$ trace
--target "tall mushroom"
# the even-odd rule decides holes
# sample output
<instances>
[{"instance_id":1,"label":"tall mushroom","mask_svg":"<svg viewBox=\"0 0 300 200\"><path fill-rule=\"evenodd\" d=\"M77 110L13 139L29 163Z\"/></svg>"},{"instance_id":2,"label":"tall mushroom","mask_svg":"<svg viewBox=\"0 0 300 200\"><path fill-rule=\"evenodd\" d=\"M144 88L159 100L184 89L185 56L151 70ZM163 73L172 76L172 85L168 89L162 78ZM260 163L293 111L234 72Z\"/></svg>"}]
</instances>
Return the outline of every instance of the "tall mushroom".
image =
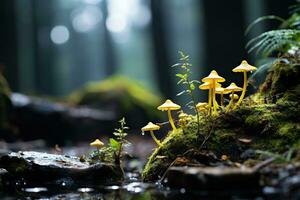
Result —
<instances>
[{"instance_id":1,"label":"tall mushroom","mask_svg":"<svg viewBox=\"0 0 300 200\"><path fill-rule=\"evenodd\" d=\"M234 97L234 92L242 91L243 89L239 87L234 83L232 82L229 86L225 88L225 91L229 93L231 93L232 97ZM226 108L226 112L228 112L232 104L233 104L234 98L231 98L230 102L227 106Z\"/></svg>"},{"instance_id":2,"label":"tall mushroom","mask_svg":"<svg viewBox=\"0 0 300 200\"><path fill-rule=\"evenodd\" d=\"M212 101L212 83L208 82L205 82L199 86L199 89L204 90L209 90L208 99L208 113L209 115L211 111ZM216 82L216 87L221 87L221 84L217 83Z\"/></svg>"},{"instance_id":3,"label":"tall mushroom","mask_svg":"<svg viewBox=\"0 0 300 200\"><path fill-rule=\"evenodd\" d=\"M157 136L155 136L153 131L161 129L160 128L160 126L156 125L151 122L148 123L148 124L141 129L143 133L144 132L149 131L151 135L151 136L158 146L161 146L161 142L155 137Z\"/></svg>"},{"instance_id":4,"label":"tall mushroom","mask_svg":"<svg viewBox=\"0 0 300 200\"><path fill-rule=\"evenodd\" d=\"M208 82L212 84L212 100L214 112L212 113L216 114L217 112L217 105L215 99L215 93L216 83L223 82L226 80L223 77L219 76L217 72L214 70L212 70L210 74L206 77L202 79L202 82Z\"/></svg>"},{"instance_id":5,"label":"tall mushroom","mask_svg":"<svg viewBox=\"0 0 300 200\"><path fill-rule=\"evenodd\" d=\"M172 110L177 110L181 109L181 106L176 104L171 101L172 100L167 99L164 104L160 105L157 109L163 111L167 111L168 113L168 115L169 121L174 131L175 129L176 131L176 127L173 120L171 113Z\"/></svg>"},{"instance_id":6,"label":"tall mushroom","mask_svg":"<svg viewBox=\"0 0 300 200\"><path fill-rule=\"evenodd\" d=\"M245 95L248 83L247 82L247 72L251 72L257 70L257 68L249 64L248 63L246 60L243 60L239 66L236 67L231 71L236 72L243 72L244 77L243 90L241 95L238 101L235 106L236 107L240 105Z\"/></svg>"}]
</instances>

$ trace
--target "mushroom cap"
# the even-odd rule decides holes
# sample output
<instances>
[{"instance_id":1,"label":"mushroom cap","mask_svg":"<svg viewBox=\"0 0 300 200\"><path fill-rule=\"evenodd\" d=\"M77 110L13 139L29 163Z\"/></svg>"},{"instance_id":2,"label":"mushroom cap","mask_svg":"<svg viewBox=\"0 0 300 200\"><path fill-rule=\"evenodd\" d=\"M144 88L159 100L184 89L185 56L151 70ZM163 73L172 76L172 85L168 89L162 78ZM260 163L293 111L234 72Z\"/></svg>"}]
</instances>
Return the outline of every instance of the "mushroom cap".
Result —
<instances>
[{"instance_id":1,"label":"mushroom cap","mask_svg":"<svg viewBox=\"0 0 300 200\"><path fill-rule=\"evenodd\" d=\"M91 143L90 142L90 146L98 148L100 148L104 146L104 143L98 139L97 139Z\"/></svg>"},{"instance_id":2,"label":"mushroom cap","mask_svg":"<svg viewBox=\"0 0 300 200\"><path fill-rule=\"evenodd\" d=\"M199 86L199 89L203 90L207 90L212 88L212 83L210 82L205 82ZM216 88L221 87L221 84L220 84L216 82L215 84Z\"/></svg>"},{"instance_id":3,"label":"mushroom cap","mask_svg":"<svg viewBox=\"0 0 300 200\"><path fill-rule=\"evenodd\" d=\"M231 91L227 91L225 88L221 87L217 87L215 90L215 93L218 94L229 94L230 92Z\"/></svg>"},{"instance_id":4,"label":"mushroom cap","mask_svg":"<svg viewBox=\"0 0 300 200\"><path fill-rule=\"evenodd\" d=\"M236 72L248 72L257 70L257 68L249 64L248 63L246 60L243 60L239 66L236 67L231 71Z\"/></svg>"},{"instance_id":5,"label":"mushroom cap","mask_svg":"<svg viewBox=\"0 0 300 200\"><path fill-rule=\"evenodd\" d=\"M173 110L177 110L181 109L181 106L176 104L171 101L172 100L167 99L164 104L163 104L158 107L157 108L157 109L162 111Z\"/></svg>"},{"instance_id":6,"label":"mushroom cap","mask_svg":"<svg viewBox=\"0 0 300 200\"><path fill-rule=\"evenodd\" d=\"M140 129L144 132L147 131L159 130L160 128L161 127L157 125L152 123L153 122L149 122L147 125Z\"/></svg>"},{"instance_id":7,"label":"mushroom cap","mask_svg":"<svg viewBox=\"0 0 300 200\"><path fill-rule=\"evenodd\" d=\"M215 93L218 94L227 94L231 92L227 91L226 90L226 89L222 87L218 87L215 89Z\"/></svg>"},{"instance_id":8,"label":"mushroom cap","mask_svg":"<svg viewBox=\"0 0 300 200\"><path fill-rule=\"evenodd\" d=\"M240 97L236 94L233 94L233 99L236 100ZM232 98L232 94L230 94L229 97Z\"/></svg>"},{"instance_id":9,"label":"mushroom cap","mask_svg":"<svg viewBox=\"0 0 300 200\"><path fill-rule=\"evenodd\" d=\"M229 86L225 88L225 91L230 92L234 91L234 92L238 91L242 91L243 89L242 88L237 86L236 84L232 82Z\"/></svg>"},{"instance_id":10,"label":"mushroom cap","mask_svg":"<svg viewBox=\"0 0 300 200\"><path fill-rule=\"evenodd\" d=\"M202 108L204 108L208 106L208 103L204 102L200 102L198 103L197 103L196 107L197 109Z\"/></svg>"},{"instance_id":11,"label":"mushroom cap","mask_svg":"<svg viewBox=\"0 0 300 200\"><path fill-rule=\"evenodd\" d=\"M224 82L225 80L223 77L219 76L217 72L214 70L212 70L210 74L206 77L202 79L202 82L213 82L211 81L220 82Z\"/></svg>"}]
</instances>

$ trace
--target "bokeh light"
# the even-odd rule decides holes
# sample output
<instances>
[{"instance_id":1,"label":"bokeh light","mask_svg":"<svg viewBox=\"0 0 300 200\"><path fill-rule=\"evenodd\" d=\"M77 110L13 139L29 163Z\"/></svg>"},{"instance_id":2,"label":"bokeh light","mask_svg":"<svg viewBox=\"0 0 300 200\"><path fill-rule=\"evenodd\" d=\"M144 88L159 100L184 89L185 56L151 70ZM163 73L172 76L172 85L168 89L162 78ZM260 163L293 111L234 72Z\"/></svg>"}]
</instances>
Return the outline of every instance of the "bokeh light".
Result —
<instances>
[{"instance_id":1,"label":"bokeh light","mask_svg":"<svg viewBox=\"0 0 300 200\"><path fill-rule=\"evenodd\" d=\"M66 43L69 39L70 35L69 31L67 27L62 25L58 25L54 27L53 28L50 33L50 37L52 42L56 44L62 44Z\"/></svg>"},{"instance_id":2,"label":"bokeh light","mask_svg":"<svg viewBox=\"0 0 300 200\"><path fill-rule=\"evenodd\" d=\"M83 8L80 8L72 12L71 16L73 28L78 32L86 32L90 31L95 28L95 27L102 19L102 13L100 9L96 6L87 6Z\"/></svg>"}]
</instances>

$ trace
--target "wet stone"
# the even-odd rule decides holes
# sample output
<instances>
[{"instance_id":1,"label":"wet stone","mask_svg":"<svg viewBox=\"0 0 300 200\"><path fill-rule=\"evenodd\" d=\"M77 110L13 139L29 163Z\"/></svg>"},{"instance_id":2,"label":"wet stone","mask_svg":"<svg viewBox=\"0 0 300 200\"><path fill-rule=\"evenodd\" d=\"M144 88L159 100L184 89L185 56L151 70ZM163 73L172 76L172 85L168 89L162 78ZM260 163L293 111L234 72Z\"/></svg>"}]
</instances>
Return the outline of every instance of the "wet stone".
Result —
<instances>
[{"instance_id":1,"label":"wet stone","mask_svg":"<svg viewBox=\"0 0 300 200\"><path fill-rule=\"evenodd\" d=\"M259 188L259 174L254 172L250 169L245 168L245 169L225 167L173 167L168 170L166 175L164 183L168 186L172 188L186 188L194 190L196 189L207 190L212 190L237 189L241 190L244 189L246 190L250 188Z\"/></svg>"},{"instance_id":2,"label":"wet stone","mask_svg":"<svg viewBox=\"0 0 300 200\"><path fill-rule=\"evenodd\" d=\"M29 151L23 151L25 152L10 153L0 158L0 167L6 169L8 172L5 181L8 185L15 181L21 180L28 185L37 185L41 186L46 185L58 185L59 182L61 186L86 185L103 185L117 183L123 180L123 174L120 167L107 163L99 163L90 165L89 163L80 161L78 157L73 157L69 156L52 154Z\"/></svg>"}]
</instances>

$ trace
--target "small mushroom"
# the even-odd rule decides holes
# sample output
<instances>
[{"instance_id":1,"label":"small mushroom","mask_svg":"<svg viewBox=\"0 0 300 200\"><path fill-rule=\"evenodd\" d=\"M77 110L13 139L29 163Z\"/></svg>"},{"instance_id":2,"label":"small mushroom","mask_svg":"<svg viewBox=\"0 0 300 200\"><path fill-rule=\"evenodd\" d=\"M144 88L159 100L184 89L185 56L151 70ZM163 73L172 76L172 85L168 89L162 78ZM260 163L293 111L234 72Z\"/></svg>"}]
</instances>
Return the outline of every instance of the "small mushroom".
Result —
<instances>
[{"instance_id":1,"label":"small mushroom","mask_svg":"<svg viewBox=\"0 0 300 200\"><path fill-rule=\"evenodd\" d=\"M220 94L221 98L220 103L221 101L221 106L224 106L224 94L229 94L230 92L225 90L225 88L221 87L217 87L216 90L216 94Z\"/></svg>"},{"instance_id":2,"label":"small mushroom","mask_svg":"<svg viewBox=\"0 0 300 200\"><path fill-rule=\"evenodd\" d=\"M178 114L179 121L179 125L183 127L186 126L189 121L193 119L192 118L191 116L187 114L182 111L181 111L179 115Z\"/></svg>"},{"instance_id":3,"label":"small mushroom","mask_svg":"<svg viewBox=\"0 0 300 200\"><path fill-rule=\"evenodd\" d=\"M236 94L231 94L229 95L230 99L233 99L232 106L233 108L233 104L239 99L239 96Z\"/></svg>"},{"instance_id":4,"label":"small mushroom","mask_svg":"<svg viewBox=\"0 0 300 200\"><path fill-rule=\"evenodd\" d=\"M199 89L204 90L209 90L208 99L208 113L209 115L211 111L212 99L212 94L211 96L212 90L212 83L208 82L205 82L199 86ZM217 83L216 82L216 87L221 87L221 84Z\"/></svg>"},{"instance_id":5,"label":"small mushroom","mask_svg":"<svg viewBox=\"0 0 300 200\"><path fill-rule=\"evenodd\" d=\"M214 70L212 70L210 74L206 77L202 79L202 82L208 82L212 84L212 93L211 95L213 107L214 112L212 113L217 114L217 105L215 99L215 95L216 83L223 82L226 80L223 77L219 76L217 72Z\"/></svg>"},{"instance_id":6,"label":"small mushroom","mask_svg":"<svg viewBox=\"0 0 300 200\"><path fill-rule=\"evenodd\" d=\"M98 149L102 148L104 145L104 143L98 139L97 139L92 142L90 144L91 147L94 147Z\"/></svg>"},{"instance_id":7,"label":"small mushroom","mask_svg":"<svg viewBox=\"0 0 300 200\"><path fill-rule=\"evenodd\" d=\"M247 82L247 72L251 72L257 70L257 68L249 64L248 63L246 60L243 60L239 66L236 67L231 71L236 72L242 72L244 76L244 80L242 93L235 107L239 106L243 99L245 95L248 83Z\"/></svg>"},{"instance_id":8,"label":"small mushroom","mask_svg":"<svg viewBox=\"0 0 300 200\"><path fill-rule=\"evenodd\" d=\"M197 110L201 112L202 111L207 111L208 107L208 103L204 102L200 102L196 104L196 106Z\"/></svg>"},{"instance_id":9,"label":"small mushroom","mask_svg":"<svg viewBox=\"0 0 300 200\"><path fill-rule=\"evenodd\" d=\"M231 97L232 97L229 103L226 108L226 112L228 112L233 103L234 99L234 92L241 91L242 91L242 88L238 87L235 83L232 82L229 86L225 88L225 92L226 91L231 93Z\"/></svg>"},{"instance_id":10,"label":"small mushroom","mask_svg":"<svg viewBox=\"0 0 300 200\"><path fill-rule=\"evenodd\" d=\"M170 100L168 100L170 99L166 100L164 104L160 105L157 109L163 111L167 111L168 113L168 115L169 121L174 131L175 129L176 131L176 127L173 120L171 113L172 110L177 110L181 109L181 106L174 103Z\"/></svg>"},{"instance_id":11,"label":"small mushroom","mask_svg":"<svg viewBox=\"0 0 300 200\"><path fill-rule=\"evenodd\" d=\"M141 129L143 133L144 132L149 131L151 135L151 136L158 146L161 146L161 142L155 137L157 136L155 136L153 131L161 129L159 128L161 127L157 125L152 123L153 122L149 122L148 124Z\"/></svg>"},{"instance_id":12,"label":"small mushroom","mask_svg":"<svg viewBox=\"0 0 300 200\"><path fill-rule=\"evenodd\" d=\"M240 97L236 94L231 94L229 95L230 99L233 98L233 100L238 100L239 98Z\"/></svg>"}]
</instances>

